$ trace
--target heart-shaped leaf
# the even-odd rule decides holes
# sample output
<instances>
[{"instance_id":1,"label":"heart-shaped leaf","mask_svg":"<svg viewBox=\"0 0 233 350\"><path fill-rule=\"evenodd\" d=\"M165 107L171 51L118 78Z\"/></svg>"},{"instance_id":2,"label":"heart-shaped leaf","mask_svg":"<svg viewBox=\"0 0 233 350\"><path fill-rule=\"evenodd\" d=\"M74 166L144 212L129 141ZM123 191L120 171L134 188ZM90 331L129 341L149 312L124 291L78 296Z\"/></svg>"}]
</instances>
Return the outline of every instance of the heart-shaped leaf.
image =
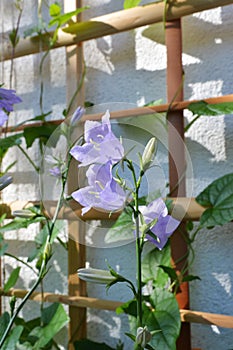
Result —
<instances>
[{"instance_id":1,"label":"heart-shaped leaf","mask_svg":"<svg viewBox=\"0 0 233 350\"><path fill-rule=\"evenodd\" d=\"M216 180L212 183L202 192L196 197L196 201L201 205L208 208L205 210L200 219L200 223L204 226L208 227L212 227L218 225L222 225L233 220L233 173L230 173Z\"/></svg>"},{"instance_id":2,"label":"heart-shaped leaf","mask_svg":"<svg viewBox=\"0 0 233 350\"><path fill-rule=\"evenodd\" d=\"M180 333L180 328L181 324L179 308L174 294L171 293L164 289L156 288L153 292L150 297L150 301L153 309L148 309L148 313L144 311L143 316L143 322L148 328L150 332L159 331L155 333L151 340L149 344L156 350L176 350L176 341Z\"/></svg>"}]
</instances>

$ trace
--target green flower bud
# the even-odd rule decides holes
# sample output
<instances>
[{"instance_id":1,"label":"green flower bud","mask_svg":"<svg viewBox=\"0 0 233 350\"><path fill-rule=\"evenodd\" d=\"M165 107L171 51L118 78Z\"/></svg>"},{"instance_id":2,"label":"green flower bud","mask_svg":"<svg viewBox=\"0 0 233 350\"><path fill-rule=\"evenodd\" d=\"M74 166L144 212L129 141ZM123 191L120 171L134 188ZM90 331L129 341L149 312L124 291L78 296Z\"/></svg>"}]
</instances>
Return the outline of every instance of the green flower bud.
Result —
<instances>
[{"instance_id":1,"label":"green flower bud","mask_svg":"<svg viewBox=\"0 0 233 350\"><path fill-rule=\"evenodd\" d=\"M90 282L100 284L107 284L112 282L116 280L116 279L108 270L104 270L92 268L82 268L78 269L78 274L79 278L87 282Z\"/></svg>"},{"instance_id":2,"label":"green flower bud","mask_svg":"<svg viewBox=\"0 0 233 350\"><path fill-rule=\"evenodd\" d=\"M141 160L141 170L144 172L149 168L151 163L153 160L155 153L157 145L157 143L156 138L152 137L148 142L144 150Z\"/></svg>"},{"instance_id":3,"label":"green flower bud","mask_svg":"<svg viewBox=\"0 0 233 350\"><path fill-rule=\"evenodd\" d=\"M35 212L34 214L31 210L27 209L24 209L20 210L16 210L12 212L12 215L16 217L25 218L31 218L35 216Z\"/></svg>"},{"instance_id":4,"label":"green flower bud","mask_svg":"<svg viewBox=\"0 0 233 350\"><path fill-rule=\"evenodd\" d=\"M146 326L144 327L138 327L136 337L136 344L141 345L142 348L145 348L146 346L150 341L152 337L151 333L149 332L147 327Z\"/></svg>"}]
</instances>

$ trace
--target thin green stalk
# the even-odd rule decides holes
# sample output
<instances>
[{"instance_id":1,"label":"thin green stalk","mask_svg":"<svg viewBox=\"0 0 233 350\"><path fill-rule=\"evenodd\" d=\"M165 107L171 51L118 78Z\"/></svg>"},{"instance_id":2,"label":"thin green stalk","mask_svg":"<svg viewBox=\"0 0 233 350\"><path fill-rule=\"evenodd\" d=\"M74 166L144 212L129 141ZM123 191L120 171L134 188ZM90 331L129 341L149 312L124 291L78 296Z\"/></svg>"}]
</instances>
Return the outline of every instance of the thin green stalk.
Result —
<instances>
[{"instance_id":1,"label":"thin green stalk","mask_svg":"<svg viewBox=\"0 0 233 350\"><path fill-rule=\"evenodd\" d=\"M12 254L5 252L4 255L12 258L24 265L31 269L34 273L38 275L38 272L30 265L21 259L17 257Z\"/></svg>"},{"instance_id":2,"label":"thin green stalk","mask_svg":"<svg viewBox=\"0 0 233 350\"><path fill-rule=\"evenodd\" d=\"M27 159L33 167L37 173L38 173L40 169L38 168L29 156L25 151L20 145L17 145L17 146Z\"/></svg>"}]
</instances>

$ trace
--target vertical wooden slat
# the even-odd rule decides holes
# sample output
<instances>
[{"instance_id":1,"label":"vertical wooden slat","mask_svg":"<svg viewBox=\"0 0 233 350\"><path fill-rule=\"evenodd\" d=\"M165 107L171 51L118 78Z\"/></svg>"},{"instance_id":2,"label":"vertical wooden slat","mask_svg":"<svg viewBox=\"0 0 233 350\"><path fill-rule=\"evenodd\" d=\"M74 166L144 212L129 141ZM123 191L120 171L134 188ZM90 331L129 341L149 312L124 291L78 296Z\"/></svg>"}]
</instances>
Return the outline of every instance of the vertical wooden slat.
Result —
<instances>
[{"instance_id":1,"label":"vertical wooden slat","mask_svg":"<svg viewBox=\"0 0 233 350\"><path fill-rule=\"evenodd\" d=\"M185 160L184 137L184 127L183 112L181 111L169 112L168 117L169 124L168 128L169 142L169 174L170 190L173 196L184 197L186 193L185 182ZM174 100L179 101L183 100L183 79L182 56L182 36L181 19L172 21L166 23L166 36L167 58L167 98L169 103ZM186 259L181 260L187 253L187 245L184 238L185 232L185 227L181 225L180 230L177 230L172 237L171 241L172 257L173 262L180 260L180 262L175 265L178 274L187 263ZM190 325L187 323L183 323L180 336L177 342L177 350L187 350L191 349ZM187 283L183 283L177 295L177 298L180 308L189 308L189 292Z\"/></svg>"},{"instance_id":2,"label":"vertical wooden slat","mask_svg":"<svg viewBox=\"0 0 233 350\"><path fill-rule=\"evenodd\" d=\"M79 242L84 242L85 228L85 224L79 221L68 222L69 239L68 242L68 291L70 296L86 296L86 284L78 278L77 269L85 265L85 245L80 244ZM67 75L66 79L67 83L67 105L69 104L82 78L83 72L83 53L82 44L79 44L66 48L66 53ZM73 342L86 336L86 308L76 308L69 305L69 315L70 319L69 330L69 350L74 350ZM72 162L71 163L68 182L68 192L70 193L77 189L77 165ZM84 88L83 85L76 97L74 98L71 106L69 115L74 112L78 105L83 105L84 101ZM64 12L74 11L77 7L82 7L82 0L64 0ZM81 20L80 16L77 20Z\"/></svg>"}]
</instances>

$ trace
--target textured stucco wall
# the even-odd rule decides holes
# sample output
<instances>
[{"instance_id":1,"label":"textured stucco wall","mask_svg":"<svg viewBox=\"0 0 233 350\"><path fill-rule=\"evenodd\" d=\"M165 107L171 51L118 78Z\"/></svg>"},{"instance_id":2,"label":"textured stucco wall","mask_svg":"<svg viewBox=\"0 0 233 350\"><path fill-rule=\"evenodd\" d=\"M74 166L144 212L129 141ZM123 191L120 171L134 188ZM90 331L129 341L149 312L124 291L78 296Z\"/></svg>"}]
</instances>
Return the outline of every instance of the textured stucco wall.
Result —
<instances>
[{"instance_id":1,"label":"textured stucco wall","mask_svg":"<svg viewBox=\"0 0 233 350\"><path fill-rule=\"evenodd\" d=\"M129 104L141 105L152 100L162 99L166 101L166 53L162 23L110 37L102 38L85 43L85 59L87 67L86 86L86 100L91 101L98 105L112 106L114 102L119 102L121 106ZM232 23L233 5L193 15L183 19L183 59L185 75L185 99L192 99L209 97L232 93L233 74L231 69L232 45ZM195 244L196 257L191 272L200 276L202 280L191 284L191 309L233 315L232 290L232 256L231 251L232 223L221 228L200 232ZM193 165L193 176L188 182L188 195L196 195L212 181L220 176L233 171L233 121L231 115L218 117L202 117L188 132L186 142ZM23 100L13 117L13 121L20 121L39 114L38 100L39 80L39 65L41 54L15 59L13 85ZM65 104L65 60L64 49L57 49L50 54L44 72L45 94L45 111L52 109L54 119L60 116ZM105 258L113 266L120 265L121 273L133 278L135 274L133 261L134 249L133 245L126 245L119 248L103 249L93 247L100 244L100 237L92 224L88 228L88 242L94 241L93 246L87 249L87 261L93 266L105 269ZM14 176L14 183L3 193L6 200L24 199L35 199L39 197L38 182L30 165L17 150L11 149L3 166L5 166L17 158L18 162L12 169ZM110 335L110 345L116 344L116 339L122 337L127 323L126 318L120 319L113 313L93 310L89 312L88 332L92 339L109 342ZM193 347L199 347L205 350L229 349L233 347L233 331L209 326L192 325ZM66 276L67 265L66 254L57 246L54 257L54 272L51 272L49 282L45 283L45 288L52 291L67 293ZM13 251L23 257L31 250L32 238L36 231L36 227L29 234L24 231L7 235ZM89 18L121 9L123 1L97 0L83 2L91 7L83 16ZM88 286L89 295L104 298L126 300L130 295L125 286L113 287L106 296L104 287L96 286ZM25 10L23 15L21 33L36 22L36 0L25 0ZM9 31L16 20L16 11L9 1L1 1L0 8L4 14L2 30ZM9 83L10 61L1 64L1 81ZM31 284L32 276L25 270L26 279L20 281L19 287L27 287ZM39 161L39 150L35 147L29 151L35 161ZM6 274L12 265L12 261L6 261ZM191 116L186 112L185 118L189 121Z\"/></svg>"}]
</instances>

